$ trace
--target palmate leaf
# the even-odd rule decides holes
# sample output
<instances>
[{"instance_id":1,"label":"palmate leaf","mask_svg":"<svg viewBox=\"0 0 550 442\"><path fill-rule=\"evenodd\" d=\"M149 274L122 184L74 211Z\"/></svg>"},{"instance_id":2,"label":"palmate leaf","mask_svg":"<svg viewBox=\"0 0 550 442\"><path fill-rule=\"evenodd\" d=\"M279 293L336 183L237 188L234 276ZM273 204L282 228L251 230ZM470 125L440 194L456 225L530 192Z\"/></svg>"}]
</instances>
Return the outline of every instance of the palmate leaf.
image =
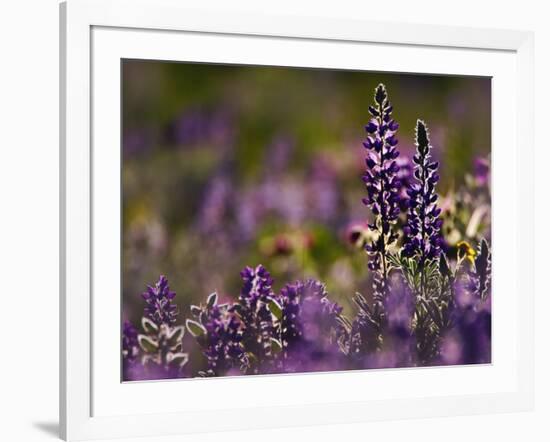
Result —
<instances>
[{"instance_id":1,"label":"palmate leaf","mask_svg":"<svg viewBox=\"0 0 550 442\"><path fill-rule=\"evenodd\" d=\"M274 338L271 338L271 351L275 354L280 353L282 350L282 345L280 341Z\"/></svg>"},{"instance_id":2,"label":"palmate leaf","mask_svg":"<svg viewBox=\"0 0 550 442\"><path fill-rule=\"evenodd\" d=\"M159 328L158 325L148 318L144 316L143 318L142 316L142 327L146 334L154 334L158 333Z\"/></svg>"},{"instance_id":3,"label":"palmate leaf","mask_svg":"<svg viewBox=\"0 0 550 442\"><path fill-rule=\"evenodd\" d=\"M372 326L374 330L380 330L381 326L382 316L382 311L381 306L379 302L374 302L371 308L363 295L357 292L356 292L352 299L354 303L358 306L363 318ZM351 330L351 324L349 324L350 328Z\"/></svg>"},{"instance_id":4,"label":"palmate leaf","mask_svg":"<svg viewBox=\"0 0 550 442\"><path fill-rule=\"evenodd\" d=\"M167 362L178 366L181 368L182 367L188 362L189 357L187 353L180 353L182 352L175 353L169 352L167 355Z\"/></svg>"},{"instance_id":5,"label":"palmate leaf","mask_svg":"<svg viewBox=\"0 0 550 442\"><path fill-rule=\"evenodd\" d=\"M217 304L218 300L218 294L215 292L214 292L210 294L207 299L207 307L210 308L211 308Z\"/></svg>"},{"instance_id":6,"label":"palmate leaf","mask_svg":"<svg viewBox=\"0 0 550 442\"><path fill-rule=\"evenodd\" d=\"M426 281L426 285L425 289L427 293L431 296L440 292L441 276L439 269L439 261L434 259L429 261L428 261L425 267Z\"/></svg>"},{"instance_id":7,"label":"palmate leaf","mask_svg":"<svg viewBox=\"0 0 550 442\"><path fill-rule=\"evenodd\" d=\"M142 350L147 353L154 353L158 351L159 346L158 342L151 338L151 337L141 334L139 335L138 336L138 342Z\"/></svg>"},{"instance_id":8,"label":"palmate leaf","mask_svg":"<svg viewBox=\"0 0 550 442\"><path fill-rule=\"evenodd\" d=\"M173 328L168 331L167 336L167 340L168 346L172 349L174 349L181 345L183 337L185 332L185 328L183 326L179 326Z\"/></svg>"},{"instance_id":9,"label":"palmate leaf","mask_svg":"<svg viewBox=\"0 0 550 442\"><path fill-rule=\"evenodd\" d=\"M276 300L272 299L270 299L267 305L267 306L269 310L278 321L282 321L283 313L282 308Z\"/></svg>"},{"instance_id":10,"label":"palmate leaf","mask_svg":"<svg viewBox=\"0 0 550 442\"><path fill-rule=\"evenodd\" d=\"M207 331L205 327L201 324L199 322L188 319L187 318L186 325L186 326L189 332L196 338L206 335Z\"/></svg>"},{"instance_id":11,"label":"palmate leaf","mask_svg":"<svg viewBox=\"0 0 550 442\"><path fill-rule=\"evenodd\" d=\"M448 304L439 299L433 298L428 300L423 300L421 301L424 307L428 313L436 328L437 335L442 333L442 331L450 327L450 318L448 314Z\"/></svg>"},{"instance_id":12,"label":"palmate leaf","mask_svg":"<svg viewBox=\"0 0 550 442\"><path fill-rule=\"evenodd\" d=\"M407 284L412 291L417 292L419 291L420 284L421 280L420 273L418 270L418 263L415 258L411 258L405 257L399 254L391 254L388 259L395 268L400 270Z\"/></svg>"}]
</instances>

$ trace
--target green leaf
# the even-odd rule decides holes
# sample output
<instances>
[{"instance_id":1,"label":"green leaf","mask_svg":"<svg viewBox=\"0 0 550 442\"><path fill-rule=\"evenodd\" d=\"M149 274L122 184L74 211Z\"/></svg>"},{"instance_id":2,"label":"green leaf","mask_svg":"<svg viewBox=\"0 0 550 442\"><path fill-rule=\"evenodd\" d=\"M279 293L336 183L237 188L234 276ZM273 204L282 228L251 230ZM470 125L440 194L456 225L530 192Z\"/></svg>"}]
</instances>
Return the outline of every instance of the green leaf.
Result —
<instances>
[{"instance_id":1,"label":"green leaf","mask_svg":"<svg viewBox=\"0 0 550 442\"><path fill-rule=\"evenodd\" d=\"M143 351L147 353L153 353L157 352L159 346L157 342L153 339L150 337L146 335L142 334L138 335L138 342Z\"/></svg>"},{"instance_id":2,"label":"green leaf","mask_svg":"<svg viewBox=\"0 0 550 442\"><path fill-rule=\"evenodd\" d=\"M217 304L218 298L218 294L215 292L214 292L210 294L207 299L207 307L210 308L211 308Z\"/></svg>"},{"instance_id":3,"label":"green leaf","mask_svg":"<svg viewBox=\"0 0 550 442\"><path fill-rule=\"evenodd\" d=\"M283 316L283 313L282 308L274 299L270 299L268 304L267 306L270 312L274 315L277 320L281 321Z\"/></svg>"},{"instance_id":4,"label":"green leaf","mask_svg":"<svg viewBox=\"0 0 550 442\"><path fill-rule=\"evenodd\" d=\"M157 324L155 323L150 319L146 317L142 317L142 322L141 320L143 330L148 334L154 334L158 333L159 328Z\"/></svg>"},{"instance_id":5,"label":"green leaf","mask_svg":"<svg viewBox=\"0 0 550 442\"><path fill-rule=\"evenodd\" d=\"M179 366L180 367L182 367L188 362L189 358L188 354L179 352L180 353L171 353L171 352L167 354L167 359L168 363L172 363Z\"/></svg>"},{"instance_id":6,"label":"green leaf","mask_svg":"<svg viewBox=\"0 0 550 442\"><path fill-rule=\"evenodd\" d=\"M178 326L171 329L170 330L167 337L168 343L169 348L173 348L181 344L181 342L185 332L185 328L182 326Z\"/></svg>"},{"instance_id":7,"label":"green leaf","mask_svg":"<svg viewBox=\"0 0 550 442\"><path fill-rule=\"evenodd\" d=\"M186 325L186 326L188 330L195 338L200 337L206 335L207 331L203 325L198 322L188 319L187 318Z\"/></svg>"},{"instance_id":8,"label":"green leaf","mask_svg":"<svg viewBox=\"0 0 550 442\"><path fill-rule=\"evenodd\" d=\"M258 361L258 359L255 354L251 352L247 352L246 355L251 362L253 363L257 363Z\"/></svg>"},{"instance_id":9,"label":"green leaf","mask_svg":"<svg viewBox=\"0 0 550 442\"><path fill-rule=\"evenodd\" d=\"M282 346L281 342L274 338L271 338L271 351L274 353L280 353L282 350Z\"/></svg>"}]
</instances>

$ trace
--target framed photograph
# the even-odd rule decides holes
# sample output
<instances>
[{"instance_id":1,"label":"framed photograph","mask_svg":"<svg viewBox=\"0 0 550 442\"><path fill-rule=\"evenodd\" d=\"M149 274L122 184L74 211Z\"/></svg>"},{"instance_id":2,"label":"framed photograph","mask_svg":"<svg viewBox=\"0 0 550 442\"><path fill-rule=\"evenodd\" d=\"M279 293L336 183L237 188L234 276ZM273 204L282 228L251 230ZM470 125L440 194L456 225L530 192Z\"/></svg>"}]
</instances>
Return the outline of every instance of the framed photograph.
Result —
<instances>
[{"instance_id":1,"label":"framed photograph","mask_svg":"<svg viewBox=\"0 0 550 442\"><path fill-rule=\"evenodd\" d=\"M61 429L65 440L172 434L525 410L533 403L533 228L526 228L533 218L533 125L532 36L529 32L470 29L287 16L202 12L181 6L175 1L71 0L61 5L61 388Z\"/></svg>"}]
</instances>

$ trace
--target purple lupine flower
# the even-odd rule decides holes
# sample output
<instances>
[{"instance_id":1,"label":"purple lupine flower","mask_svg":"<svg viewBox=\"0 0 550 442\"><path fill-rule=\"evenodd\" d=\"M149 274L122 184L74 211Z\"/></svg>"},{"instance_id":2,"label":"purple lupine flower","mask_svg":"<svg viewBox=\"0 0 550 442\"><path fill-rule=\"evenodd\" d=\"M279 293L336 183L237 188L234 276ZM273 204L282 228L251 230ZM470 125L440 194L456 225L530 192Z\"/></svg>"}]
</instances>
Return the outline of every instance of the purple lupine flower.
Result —
<instances>
[{"instance_id":1,"label":"purple lupine flower","mask_svg":"<svg viewBox=\"0 0 550 442\"><path fill-rule=\"evenodd\" d=\"M244 362L245 356L242 342L244 325L228 304L218 304L218 297L217 293L212 293L207 300L206 305L196 306L191 306L191 312L197 318L199 322L188 320L186 324L188 329L195 337L207 359L207 371L200 374L204 376L218 376L226 374L234 368L239 368Z\"/></svg>"},{"instance_id":2,"label":"purple lupine flower","mask_svg":"<svg viewBox=\"0 0 550 442\"><path fill-rule=\"evenodd\" d=\"M283 359L281 369L286 372L306 371L326 369L330 368L335 369L341 365L341 356L338 345L338 340L343 330L339 318L342 312L342 307L329 300L325 285L315 280L311 279L303 282L299 281L285 285L277 299L280 306L279 330Z\"/></svg>"},{"instance_id":3,"label":"purple lupine flower","mask_svg":"<svg viewBox=\"0 0 550 442\"><path fill-rule=\"evenodd\" d=\"M409 189L412 182L413 178L414 169L410 159L404 156L400 155L396 160L399 170L397 173L396 177L398 180L400 185L399 196L399 205L401 212L406 212L408 208L409 197L407 191Z\"/></svg>"},{"instance_id":4,"label":"purple lupine flower","mask_svg":"<svg viewBox=\"0 0 550 442\"><path fill-rule=\"evenodd\" d=\"M414 175L415 181L408 190L409 200L409 208L406 225L403 230L404 234L404 244L402 254L407 257L418 257L419 270L423 271L426 261L439 257L441 240L440 229L443 221L438 217L442 209L437 207L437 195L435 191L435 187L440 178L437 173L438 163L431 160L430 150L432 149L427 128L423 121L417 119L416 134L416 141L417 151L413 158L415 165Z\"/></svg>"},{"instance_id":5,"label":"purple lupine flower","mask_svg":"<svg viewBox=\"0 0 550 442\"><path fill-rule=\"evenodd\" d=\"M243 333L243 344L246 352L253 355L257 361L252 363L250 369L254 372L258 372L259 368L267 370L272 358L272 338L275 331L272 315L268 307L269 302L275 297L272 289L273 279L262 264L254 268L246 266L241 273L243 285L238 302L232 308L242 319L246 326Z\"/></svg>"},{"instance_id":6,"label":"purple lupine flower","mask_svg":"<svg viewBox=\"0 0 550 442\"><path fill-rule=\"evenodd\" d=\"M162 274L154 287L148 285L146 291L141 294L146 303L144 310L144 315L150 319L156 324L160 326L162 324L172 325L176 322L177 312L177 306L172 302L176 294L170 290L167 278Z\"/></svg>"},{"instance_id":7,"label":"purple lupine flower","mask_svg":"<svg viewBox=\"0 0 550 442\"><path fill-rule=\"evenodd\" d=\"M252 311L255 311L258 303L262 300L271 295L273 280L270 274L264 266L261 264L254 268L248 266L243 269L240 274L243 281L243 284L239 298L241 304Z\"/></svg>"},{"instance_id":8,"label":"purple lupine flower","mask_svg":"<svg viewBox=\"0 0 550 442\"><path fill-rule=\"evenodd\" d=\"M396 160L398 156L396 132L399 126L392 116L393 107L390 102L384 84L379 84L374 94L375 106L369 106L369 111L372 117L366 127L366 131L369 135L363 144L368 151L366 159L366 171L363 177L367 190L368 196L363 199L363 203L370 208L375 218L374 222L369 225L370 229L376 233L376 239L366 246L369 257L369 269L374 272L374 286L376 302L380 302L387 290L388 268L386 261L387 250L389 246L397 240L397 235L392 228L400 213L399 202L400 183L396 176L399 171L399 167Z\"/></svg>"}]
</instances>

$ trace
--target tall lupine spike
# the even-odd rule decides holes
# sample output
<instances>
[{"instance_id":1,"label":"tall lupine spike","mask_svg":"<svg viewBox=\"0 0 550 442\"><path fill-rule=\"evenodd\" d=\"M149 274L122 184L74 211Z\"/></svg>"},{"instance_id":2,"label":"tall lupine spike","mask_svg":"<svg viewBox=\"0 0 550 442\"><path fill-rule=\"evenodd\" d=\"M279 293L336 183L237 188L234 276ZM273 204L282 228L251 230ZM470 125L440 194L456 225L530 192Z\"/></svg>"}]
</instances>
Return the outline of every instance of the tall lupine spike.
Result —
<instances>
[{"instance_id":1,"label":"tall lupine spike","mask_svg":"<svg viewBox=\"0 0 550 442\"><path fill-rule=\"evenodd\" d=\"M491 253L487 241L483 238L480 242L478 252L474 262L476 275L477 275L477 293L480 298L484 300L488 296L491 274Z\"/></svg>"},{"instance_id":2,"label":"tall lupine spike","mask_svg":"<svg viewBox=\"0 0 550 442\"><path fill-rule=\"evenodd\" d=\"M367 151L366 161L366 170L363 176L367 191L367 197L363 199L363 203L370 208L375 219L368 227L375 233L376 237L366 248L369 255L369 269L374 272L374 288L376 302L381 303L387 289L388 272L387 257L388 247L396 241L398 237L392 226L396 221L400 212L400 183L397 175L399 168L396 160L400 153L396 147L398 141L395 135L399 125L392 117L393 108L388 98L386 87L380 83L375 90L374 98L375 106L369 106L369 112L372 117L365 128L368 135L366 140L363 144Z\"/></svg>"},{"instance_id":3,"label":"tall lupine spike","mask_svg":"<svg viewBox=\"0 0 550 442\"><path fill-rule=\"evenodd\" d=\"M234 311L225 304L217 304L218 296L215 292L208 296L205 306L191 306L191 312L199 321L188 319L186 323L187 328L200 345L207 360L207 371L201 375L208 376L214 376L225 375L230 370L241 366L244 356L244 351L242 343L243 329L244 325Z\"/></svg>"},{"instance_id":4,"label":"tall lupine spike","mask_svg":"<svg viewBox=\"0 0 550 442\"><path fill-rule=\"evenodd\" d=\"M160 326L161 324L172 325L176 322L178 312L177 311L177 306L173 304L173 300L176 294L170 290L167 278L162 274L154 287L150 286L147 286L147 290L142 294L142 298L146 301L146 305L144 308L144 315Z\"/></svg>"},{"instance_id":5,"label":"tall lupine spike","mask_svg":"<svg viewBox=\"0 0 550 442\"><path fill-rule=\"evenodd\" d=\"M246 326L243 333L243 344L247 353L252 354L257 361L259 367L263 364L269 364L269 361L272 357L272 337L274 337L275 329L273 321L273 317L269 309L269 305L271 300L274 296L272 289L273 280L264 266L260 264L256 268L246 267L241 273L241 277L243 281L243 286L239 298L238 307L233 308L239 314ZM252 369L257 371L258 367ZM270 369L264 367L265 371Z\"/></svg>"},{"instance_id":6,"label":"tall lupine spike","mask_svg":"<svg viewBox=\"0 0 550 442\"><path fill-rule=\"evenodd\" d=\"M254 305L260 299L267 296L271 293L273 281L269 273L264 266L261 264L254 268L246 266L241 272L241 277L243 281L243 286L239 298L242 303L248 305Z\"/></svg>"},{"instance_id":7,"label":"tall lupine spike","mask_svg":"<svg viewBox=\"0 0 550 442\"><path fill-rule=\"evenodd\" d=\"M428 130L425 123L421 120L417 120L416 131L416 153L413 158L415 164L414 179L408 191L409 199L409 208L407 216L407 224L404 228L404 244L402 254L407 257L418 257L418 270L424 274L424 269L427 261L439 257L440 251L440 230L442 222L439 216L441 209L437 207L437 195L435 191L435 187L440 178L437 173L438 163L431 160L430 152L432 148L430 143Z\"/></svg>"},{"instance_id":8,"label":"tall lupine spike","mask_svg":"<svg viewBox=\"0 0 550 442\"><path fill-rule=\"evenodd\" d=\"M399 205L401 213L406 213L408 208L408 204L409 198L407 192L413 179L413 165L411 159L405 156L401 155L396 158L397 165L399 166L399 170L396 175L397 180L399 181Z\"/></svg>"}]
</instances>

